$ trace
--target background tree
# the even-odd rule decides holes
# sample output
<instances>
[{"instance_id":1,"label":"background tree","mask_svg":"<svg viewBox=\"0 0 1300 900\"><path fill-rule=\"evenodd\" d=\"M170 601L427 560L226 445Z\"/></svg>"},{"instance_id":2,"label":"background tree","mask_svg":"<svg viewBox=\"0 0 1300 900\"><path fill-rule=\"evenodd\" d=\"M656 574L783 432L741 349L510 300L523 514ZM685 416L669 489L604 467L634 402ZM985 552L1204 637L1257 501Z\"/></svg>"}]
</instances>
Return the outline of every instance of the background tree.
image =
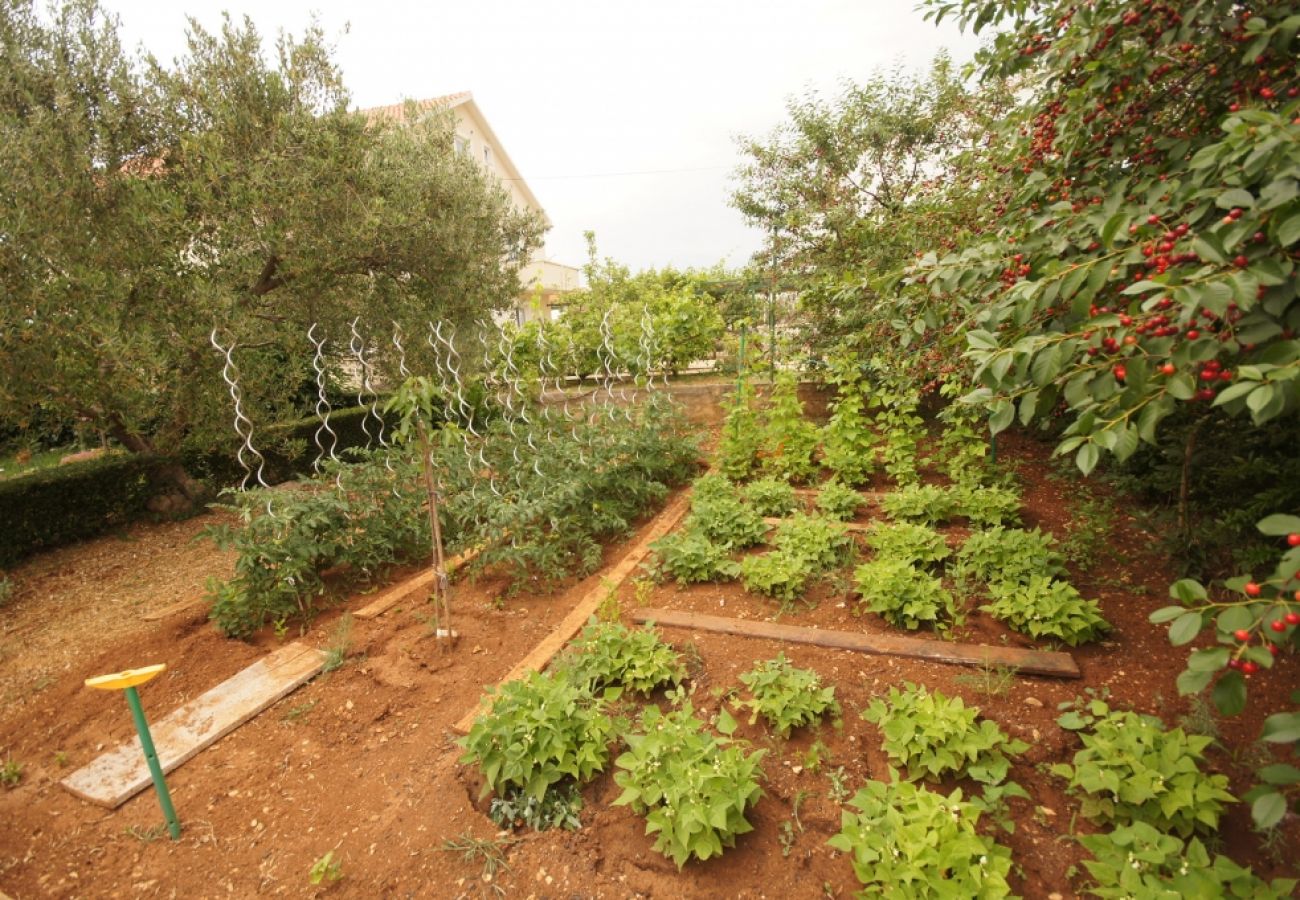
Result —
<instances>
[{"instance_id":1,"label":"background tree","mask_svg":"<svg viewBox=\"0 0 1300 900\"><path fill-rule=\"evenodd\" d=\"M124 54L113 21L88 0L66 3L47 23L28 1L8 0L0 17L0 41L7 64L0 73L0 126L3 130L0 240L0 418L27 421L37 412L94 421L130 451L174 453L188 442L206 447L228 437L229 408L208 334L216 326L237 343L247 402L259 424L294 416L291 399L310 372L306 328L316 321L339 349L347 344L346 323L360 314L385 345L395 321L420 334L429 318L475 323L508 303L517 290L517 270L541 237L538 218L515 210L504 191L453 149L450 119L436 114L403 127L348 112L348 96L319 29L277 39L271 62L252 23L227 21L214 34L191 21L186 55L171 65ZM175 479L192 495L198 487L178 470Z\"/></svg>"}]
</instances>

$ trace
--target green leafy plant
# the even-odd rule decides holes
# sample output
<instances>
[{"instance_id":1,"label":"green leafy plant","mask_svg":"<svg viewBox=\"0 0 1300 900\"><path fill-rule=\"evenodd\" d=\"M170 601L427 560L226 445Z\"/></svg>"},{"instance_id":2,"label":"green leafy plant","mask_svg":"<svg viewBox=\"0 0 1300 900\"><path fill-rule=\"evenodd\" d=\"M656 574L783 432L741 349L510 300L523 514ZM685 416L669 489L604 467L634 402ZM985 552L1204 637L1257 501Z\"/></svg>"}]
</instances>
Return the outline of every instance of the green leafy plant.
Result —
<instances>
[{"instance_id":1,"label":"green leafy plant","mask_svg":"<svg viewBox=\"0 0 1300 900\"><path fill-rule=\"evenodd\" d=\"M855 383L840 386L837 396L831 403L831 414L821 433L823 464L833 472L842 484L854 486L862 485L868 481L875 466L875 437L865 412L865 402L860 385Z\"/></svg>"},{"instance_id":2,"label":"green leafy plant","mask_svg":"<svg viewBox=\"0 0 1300 900\"><path fill-rule=\"evenodd\" d=\"M724 475L715 472L701 476L693 482L691 491L693 504L696 501L706 502L716 499L738 499L742 497L739 487Z\"/></svg>"},{"instance_id":3,"label":"green leafy plant","mask_svg":"<svg viewBox=\"0 0 1300 900\"><path fill-rule=\"evenodd\" d=\"M877 558L927 565L938 563L950 556L951 552L943 536L928 526L905 522L893 523L876 522L866 534L866 544L875 551Z\"/></svg>"},{"instance_id":4,"label":"green leafy plant","mask_svg":"<svg viewBox=\"0 0 1300 900\"><path fill-rule=\"evenodd\" d=\"M881 434L882 441L879 452L886 472L899 487L915 485L919 482L918 461L918 446L920 438L926 434L924 419L918 411L919 399L913 391L879 390L871 398L875 422Z\"/></svg>"},{"instance_id":5,"label":"green leafy plant","mask_svg":"<svg viewBox=\"0 0 1300 900\"><path fill-rule=\"evenodd\" d=\"M865 501L860 492L844 483L837 477L829 480L821 485L818 491L815 503L817 510L824 516L831 519L843 521L852 519Z\"/></svg>"},{"instance_id":6,"label":"green leafy plant","mask_svg":"<svg viewBox=\"0 0 1300 900\"><path fill-rule=\"evenodd\" d=\"M553 789L540 798L526 794L520 789L510 789L504 797L494 797L489 808L489 818L500 827L508 829L524 826L539 831L555 828L566 830L576 830L581 827L579 814L583 806L582 798L575 785L570 784L567 790Z\"/></svg>"},{"instance_id":7,"label":"green leafy plant","mask_svg":"<svg viewBox=\"0 0 1300 900\"><path fill-rule=\"evenodd\" d=\"M614 780L624 790L613 805L625 805L647 818L646 834L655 835L655 849L671 859L680 868L691 858L706 860L733 846L737 837L753 830L744 813L763 795L758 780L763 776L760 764L765 751L746 752L745 745L729 740L736 724L724 710L718 726L724 737L720 738L708 732L687 701L680 708L664 714L655 706L646 707L639 718L638 729L627 737L628 750L617 758Z\"/></svg>"},{"instance_id":8,"label":"green leafy plant","mask_svg":"<svg viewBox=\"0 0 1300 900\"><path fill-rule=\"evenodd\" d=\"M966 517L973 527L999 526L1020 521L1021 498L1018 491L1011 487L999 486L986 486L975 483L960 483L952 489L954 514Z\"/></svg>"},{"instance_id":9,"label":"green leafy plant","mask_svg":"<svg viewBox=\"0 0 1300 900\"><path fill-rule=\"evenodd\" d=\"M802 595L812 571L810 563L803 558L781 551L775 551L762 554L747 556L740 562L740 578L747 589L789 604Z\"/></svg>"},{"instance_id":10,"label":"green leafy plant","mask_svg":"<svg viewBox=\"0 0 1300 900\"><path fill-rule=\"evenodd\" d=\"M723 400L723 408L725 412L721 438L717 452L717 465L722 474L733 480L742 480L750 476L757 465L760 448L760 437L757 414L754 409L754 391L748 381L742 378L733 396L728 400Z\"/></svg>"},{"instance_id":11,"label":"green leafy plant","mask_svg":"<svg viewBox=\"0 0 1300 900\"><path fill-rule=\"evenodd\" d=\"M939 579L922 572L906 561L889 558L879 558L858 566L854 575L862 606L880 615L892 624L914 630L927 623L943 629L958 616L953 598Z\"/></svg>"},{"instance_id":12,"label":"green leafy plant","mask_svg":"<svg viewBox=\"0 0 1300 900\"><path fill-rule=\"evenodd\" d=\"M852 541L847 530L842 524L823 517L805 515L800 513L782 522L776 529L772 542L778 551L790 557L804 561L812 571L823 571L843 563L852 549Z\"/></svg>"},{"instance_id":13,"label":"green leafy plant","mask_svg":"<svg viewBox=\"0 0 1300 900\"><path fill-rule=\"evenodd\" d=\"M753 480L743 490L744 499L760 516L774 517L786 516L796 508L796 496L793 488L786 480L770 477Z\"/></svg>"},{"instance_id":14,"label":"green leafy plant","mask_svg":"<svg viewBox=\"0 0 1300 900\"><path fill-rule=\"evenodd\" d=\"M893 762L905 767L910 777L935 779L946 776L969 777L984 784L997 785L1004 781L1009 770L1011 757L1029 748L1023 741L1011 740L992 720L978 720L979 710L965 705L961 698L949 696L906 682L903 691L891 686L887 698L875 698L861 713L862 718L878 726L882 735L882 747Z\"/></svg>"},{"instance_id":15,"label":"green leafy plant","mask_svg":"<svg viewBox=\"0 0 1300 900\"><path fill-rule=\"evenodd\" d=\"M1101 614L1097 601L1083 598L1075 588L1067 582L1035 574L1026 583L1000 582L990 587L991 603L982 605L980 609L1005 622L1014 629L1035 638L1049 638L1073 646L1098 639L1110 630L1110 625Z\"/></svg>"},{"instance_id":16,"label":"green leafy plant","mask_svg":"<svg viewBox=\"0 0 1300 900\"><path fill-rule=\"evenodd\" d=\"M308 875L309 882L313 885L319 885L323 883L333 883L342 879L343 875L341 867L341 860L335 858L334 851L331 849L314 861L309 868Z\"/></svg>"},{"instance_id":17,"label":"green leafy plant","mask_svg":"<svg viewBox=\"0 0 1300 900\"><path fill-rule=\"evenodd\" d=\"M341 667L345 661L351 646L351 636L353 624L353 618L351 612L345 612L337 622L329 644L325 651L326 656L322 671L328 673Z\"/></svg>"},{"instance_id":18,"label":"green leafy plant","mask_svg":"<svg viewBox=\"0 0 1300 900\"><path fill-rule=\"evenodd\" d=\"M1129 711L1112 710L1104 700L1095 698L1077 702L1058 720L1061 727L1079 732L1083 745L1070 764L1052 765L1051 772L1067 780L1068 790L1080 798L1082 815L1095 821L1128 824L1140 821L1187 838L1196 831L1216 830L1225 804L1233 802L1226 776L1206 774L1202 769L1205 748L1212 742L1208 737L1187 735L1181 728L1167 729L1159 719Z\"/></svg>"},{"instance_id":19,"label":"green leafy plant","mask_svg":"<svg viewBox=\"0 0 1300 900\"><path fill-rule=\"evenodd\" d=\"M22 781L23 771L23 763L13 759L11 755L7 755L3 765L0 765L0 784L8 789L16 787Z\"/></svg>"},{"instance_id":20,"label":"green leafy plant","mask_svg":"<svg viewBox=\"0 0 1300 900\"><path fill-rule=\"evenodd\" d=\"M776 376L761 428L759 453L763 472L788 480L800 481L808 479L816 469L813 456L818 440L817 428L805 416L802 404L798 397L798 383L793 372L781 372Z\"/></svg>"},{"instance_id":21,"label":"green leafy plant","mask_svg":"<svg viewBox=\"0 0 1300 900\"><path fill-rule=\"evenodd\" d=\"M683 524L683 529L700 533L725 550L742 549L761 542L769 529L757 511L731 496L702 497L692 499L692 511Z\"/></svg>"},{"instance_id":22,"label":"green leafy plant","mask_svg":"<svg viewBox=\"0 0 1300 900\"><path fill-rule=\"evenodd\" d=\"M605 703L562 675L532 673L526 678L505 683L497 692L488 711L477 718L461 745L465 750L460 762L477 764L484 779L482 797L491 792L506 798L512 789L541 801L552 787L566 778L581 783L604 769L616 726L605 711Z\"/></svg>"},{"instance_id":23,"label":"green leafy plant","mask_svg":"<svg viewBox=\"0 0 1300 900\"><path fill-rule=\"evenodd\" d=\"M1093 857L1083 862L1093 880L1087 892L1096 897L1117 900L1138 897L1154 900L1180 900L1191 897L1240 898L1244 900L1278 900L1292 896L1297 882L1292 879L1276 879L1268 885L1246 868L1221 855L1211 855L1199 839L1194 837L1185 842L1177 837L1166 834L1144 821L1138 821L1119 826L1108 833L1082 836L1079 840Z\"/></svg>"},{"instance_id":24,"label":"green leafy plant","mask_svg":"<svg viewBox=\"0 0 1300 900\"><path fill-rule=\"evenodd\" d=\"M657 560L651 571L667 573L681 584L730 580L739 576L739 564L730 558L726 549L715 543L703 531L687 529L675 532L657 540L651 546Z\"/></svg>"},{"instance_id":25,"label":"green leafy plant","mask_svg":"<svg viewBox=\"0 0 1300 900\"><path fill-rule=\"evenodd\" d=\"M685 676L685 668L680 658L671 646L661 640L652 627L629 628L621 623L593 622L588 624L573 644L560 667L573 682L592 691L605 690L607 698L614 699L624 690L647 694L666 684L676 686Z\"/></svg>"},{"instance_id":26,"label":"green leafy plant","mask_svg":"<svg viewBox=\"0 0 1300 900\"><path fill-rule=\"evenodd\" d=\"M796 668L780 653L776 658L759 663L755 668L739 676L739 680L750 691L751 699L742 704L752 710L751 725L761 717L783 737L788 737L793 728L811 724L828 714L839 717L839 705L834 698L834 687L823 684L818 673L812 670Z\"/></svg>"},{"instance_id":27,"label":"green leafy plant","mask_svg":"<svg viewBox=\"0 0 1300 900\"><path fill-rule=\"evenodd\" d=\"M952 572L960 580L976 579L990 584L999 583L1024 584L1034 577L1051 577L1065 574L1062 555L1057 551L1054 539L1036 528L1031 531L1004 528L999 526L971 533L957 552Z\"/></svg>"},{"instance_id":28,"label":"green leafy plant","mask_svg":"<svg viewBox=\"0 0 1300 900\"><path fill-rule=\"evenodd\" d=\"M977 831L981 810L963 799L960 788L945 797L908 781L889 781L870 781L848 802L852 809L843 811L840 831L826 843L849 856L859 882L868 889L863 895L879 894L903 898L934 897L938 885L948 896L986 900L1011 896L1006 878L1011 868L1011 850Z\"/></svg>"},{"instance_id":29,"label":"green leafy plant","mask_svg":"<svg viewBox=\"0 0 1300 900\"><path fill-rule=\"evenodd\" d=\"M880 501L881 509L892 518L897 520L914 521L932 525L945 522L956 513L956 498L948 489L935 485L908 484L884 496Z\"/></svg>"},{"instance_id":30,"label":"green leafy plant","mask_svg":"<svg viewBox=\"0 0 1300 900\"><path fill-rule=\"evenodd\" d=\"M480 879L491 885L496 896L504 896L505 891L496 882L497 873L510 871L504 852L507 842L500 840L485 840L476 838L467 831L457 837L445 839L437 849L442 852L459 853L467 864L481 861L481 870Z\"/></svg>"}]
</instances>

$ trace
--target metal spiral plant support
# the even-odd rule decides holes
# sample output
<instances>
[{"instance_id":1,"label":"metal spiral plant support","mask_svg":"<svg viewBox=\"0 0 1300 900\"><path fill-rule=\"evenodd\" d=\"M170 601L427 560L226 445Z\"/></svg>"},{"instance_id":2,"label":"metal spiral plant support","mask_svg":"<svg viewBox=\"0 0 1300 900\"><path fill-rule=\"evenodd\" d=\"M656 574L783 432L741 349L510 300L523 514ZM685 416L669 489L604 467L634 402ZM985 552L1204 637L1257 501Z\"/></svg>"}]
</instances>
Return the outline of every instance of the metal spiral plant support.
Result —
<instances>
[{"instance_id":1,"label":"metal spiral plant support","mask_svg":"<svg viewBox=\"0 0 1300 900\"><path fill-rule=\"evenodd\" d=\"M317 391L317 401L315 405L315 412L321 423L314 432L314 441L318 451L312 467L314 472L319 473L327 452L321 436L323 431L330 436L328 457L337 463L336 448L339 439L329 423L329 417L332 410L326 394L326 371L324 363L324 347L326 342L325 338L317 338L315 334L318 324L313 322L307 333L308 340L314 345L313 366Z\"/></svg>"},{"instance_id":2,"label":"metal spiral plant support","mask_svg":"<svg viewBox=\"0 0 1300 900\"><path fill-rule=\"evenodd\" d=\"M603 364L607 414L612 421L620 412L630 424L632 420L630 412L625 405L621 410L616 410L612 401L614 376L612 365L616 359L613 344L612 329L609 324L610 310L606 310L602 319L601 328L602 346L605 351L602 360ZM619 397L627 404L628 399L620 387Z\"/></svg>"},{"instance_id":3,"label":"metal spiral plant support","mask_svg":"<svg viewBox=\"0 0 1300 900\"><path fill-rule=\"evenodd\" d=\"M211 345L225 357L221 375L228 388L234 408L234 429L240 440L240 445L237 450L237 459L245 473L240 485L240 491L247 490L249 479L254 473L244 456L245 450L257 459L256 481L263 488L269 487L264 478L264 458L253 444L253 423L245 414L242 407L242 392L238 384L239 374L233 356L236 343L232 338L229 347L223 347L217 339L218 329L214 328L210 334ZM269 498L266 511L273 516Z\"/></svg>"},{"instance_id":4,"label":"metal spiral plant support","mask_svg":"<svg viewBox=\"0 0 1300 900\"><path fill-rule=\"evenodd\" d=\"M494 397L498 396L495 379L491 374L494 370L491 355L491 351L487 338L485 328L479 328L475 334L481 349L484 375L484 386L485 394ZM496 483L494 468L489 464L484 455L486 440L478 442L479 458L483 466L488 472L489 489L498 498L504 497Z\"/></svg>"},{"instance_id":5,"label":"metal spiral plant support","mask_svg":"<svg viewBox=\"0 0 1300 900\"><path fill-rule=\"evenodd\" d=\"M453 407L453 387L450 373L454 371L451 366L449 353L448 361L444 362L442 347L441 322L436 325L429 321L426 341L434 353L434 370L438 383L438 388L442 401L443 422L453 422L456 417L456 411ZM457 429L467 472L473 473L475 460L471 450L469 438L464 430Z\"/></svg>"},{"instance_id":6,"label":"metal spiral plant support","mask_svg":"<svg viewBox=\"0 0 1300 900\"><path fill-rule=\"evenodd\" d=\"M364 345L360 334L357 328L358 317L353 319L350 325L351 337L349 346L352 353L357 359L361 372L361 380L358 386L357 399L357 406L365 406L364 392L367 381L365 374L366 368L366 363L364 355ZM366 449L370 448L373 438L368 426L369 413L362 417L361 428L366 437Z\"/></svg>"}]
</instances>

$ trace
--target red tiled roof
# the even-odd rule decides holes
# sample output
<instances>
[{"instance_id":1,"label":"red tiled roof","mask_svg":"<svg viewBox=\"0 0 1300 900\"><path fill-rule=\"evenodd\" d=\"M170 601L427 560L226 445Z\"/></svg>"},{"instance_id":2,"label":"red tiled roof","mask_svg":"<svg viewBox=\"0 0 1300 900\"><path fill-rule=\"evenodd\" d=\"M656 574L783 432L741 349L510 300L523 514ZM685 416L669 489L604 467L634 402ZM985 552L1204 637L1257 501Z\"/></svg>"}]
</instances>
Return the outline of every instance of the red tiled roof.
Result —
<instances>
[{"instance_id":1,"label":"red tiled roof","mask_svg":"<svg viewBox=\"0 0 1300 900\"><path fill-rule=\"evenodd\" d=\"M436 109L449 109L459 105L471 99L472 95L468 90L436 97L411 101L417 111L424 111ZM369 120L385 119L400 122L404 121L406 116L407 102L403 102L358 110L358 112Z\"/></svg>"}]
</instances>

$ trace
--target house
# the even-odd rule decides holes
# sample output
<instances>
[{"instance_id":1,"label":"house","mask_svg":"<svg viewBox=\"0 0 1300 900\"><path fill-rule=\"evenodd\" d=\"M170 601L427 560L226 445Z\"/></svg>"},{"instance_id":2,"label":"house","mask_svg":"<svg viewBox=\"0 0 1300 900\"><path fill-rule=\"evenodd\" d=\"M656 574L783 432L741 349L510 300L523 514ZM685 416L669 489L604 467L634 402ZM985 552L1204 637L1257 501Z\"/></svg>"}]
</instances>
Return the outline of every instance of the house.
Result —
<instances>
[{"instance_id":1,"label":"house","mask_svg":"<svg viewBox=\"0 0 1300 900\"><path fill-rule=\"evenodd\" d=\"M501 183L519 208L532 210L540 214L548 230L552 223L544 209L515 166L470 93L466 91L412 102L417 115L423 111L450 110L454 117L455 141L458 152L468 155ZM545 258L543 249L539 248L520 272L521 289L510 317L518 324L535 319L553 319L560 315L567 295L579 289L579 270ZM407 102L360 110L370 120L406 121Z\"/></svg>"}]
</instances>

